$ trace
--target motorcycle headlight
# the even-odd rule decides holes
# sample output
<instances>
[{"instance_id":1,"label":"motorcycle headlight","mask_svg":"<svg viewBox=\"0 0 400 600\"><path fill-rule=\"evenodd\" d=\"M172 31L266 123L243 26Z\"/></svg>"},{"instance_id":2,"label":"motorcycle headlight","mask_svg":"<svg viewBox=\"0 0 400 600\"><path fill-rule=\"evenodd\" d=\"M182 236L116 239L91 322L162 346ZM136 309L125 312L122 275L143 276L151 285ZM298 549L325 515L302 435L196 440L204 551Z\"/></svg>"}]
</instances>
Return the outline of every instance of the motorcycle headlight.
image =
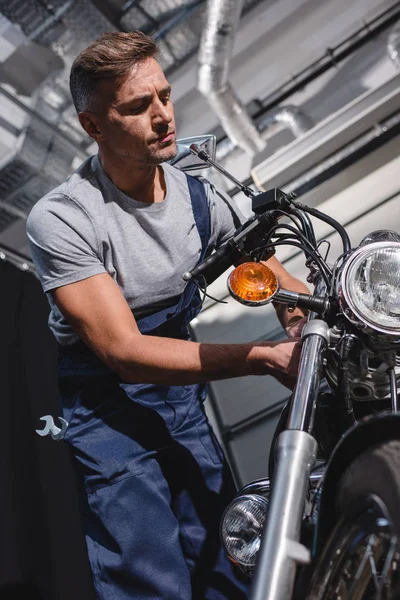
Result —
<instances>
[{"instance_id":1,"label":"motorcycle headlight","mask_svg":"<svg viewBox=\"0 0 400 600\"><path fill-rule=\"evenodd\" d=\"M341 284L343 296L347 305L355 316L364 324L380 332L396 335L400 335L400 243L386 241L372 243L357 249L347 262L343 270Z\"/></svg>"},{"instance_id":2,"label":"motorcycle headlight","mask_svg":"<svg viewBox=\"0 0 400 600\"><path fill-rule=\"evenodd\" d=\"M261 496L253 495L244 495L234 499L225 511L221 523L221 538L226 551L229 557L236 563L250 571L255 565L256 557L260 547L262 530L265 521L268 504L267 500Z\"/></svg>"}]
</instances>

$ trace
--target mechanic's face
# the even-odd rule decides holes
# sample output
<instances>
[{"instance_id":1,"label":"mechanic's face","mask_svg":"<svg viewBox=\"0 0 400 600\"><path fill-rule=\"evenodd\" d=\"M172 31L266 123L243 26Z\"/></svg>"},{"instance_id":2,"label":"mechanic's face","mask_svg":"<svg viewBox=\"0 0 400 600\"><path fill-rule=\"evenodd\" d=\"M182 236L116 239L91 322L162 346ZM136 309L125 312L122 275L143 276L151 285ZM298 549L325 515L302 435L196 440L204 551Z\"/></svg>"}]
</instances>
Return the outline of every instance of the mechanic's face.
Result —
<instances>
[{"instance_id":1,"label":"mechanic's face","mask_svg":"<svg viewBox=\"0 0 400 600\"><path fill-rule=\"evenodd\" d=\"M174 112L170 96L170 87L160 66L154 58L149 58L137 65L127 77L116 87L115 81L102 81L98 88L98 93L102 95L103 109L94 117L99 134L96 139L101 149L133 164L140 165L155 165L174 157L177 152L175 129Z\"/></svg>"}]
</instances>

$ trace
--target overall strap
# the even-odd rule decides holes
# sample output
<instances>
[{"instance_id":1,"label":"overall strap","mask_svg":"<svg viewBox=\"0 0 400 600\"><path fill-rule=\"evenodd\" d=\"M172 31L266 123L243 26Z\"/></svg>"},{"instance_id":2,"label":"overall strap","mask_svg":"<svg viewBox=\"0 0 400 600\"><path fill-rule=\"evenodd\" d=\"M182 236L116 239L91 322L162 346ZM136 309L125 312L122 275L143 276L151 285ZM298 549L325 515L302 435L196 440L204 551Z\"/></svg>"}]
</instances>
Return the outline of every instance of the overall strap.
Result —
<instances>
[{"instance_id":1,"label":"overall strap","mask_svg":"<svg viewBox=\"0 0 400 600\"><path fill-rule=\"evenodd\" d=\"M210 215L208 201L205 191L204 185L196 178L186 174L195 222L200 236L202 247L202 251L199 262L204 260L208 246L211 230Z\"/></svg>"},{"instance_id":2,"label":"overall strap","mask_svg":"<svg viewBox=\"0 0 400 600\"><path fill-rule=\"evenodd\" d=\"M151 333L162 334L162 331L156 331L164 325L165 334L171 336L175 335L179 336L186 328L189 321L198 313L201 308L199 293L196 284L191 280L186 286L183 292L178 299L175 305L163 309L136 321L141 333ZM187 174L186 175L192 206L194 218L199 234L202 248L201 253L199 258L199 262L205 258L209 242L211 230L208 200L204 186L199 180Z\"/></svg>"}]
</instances>

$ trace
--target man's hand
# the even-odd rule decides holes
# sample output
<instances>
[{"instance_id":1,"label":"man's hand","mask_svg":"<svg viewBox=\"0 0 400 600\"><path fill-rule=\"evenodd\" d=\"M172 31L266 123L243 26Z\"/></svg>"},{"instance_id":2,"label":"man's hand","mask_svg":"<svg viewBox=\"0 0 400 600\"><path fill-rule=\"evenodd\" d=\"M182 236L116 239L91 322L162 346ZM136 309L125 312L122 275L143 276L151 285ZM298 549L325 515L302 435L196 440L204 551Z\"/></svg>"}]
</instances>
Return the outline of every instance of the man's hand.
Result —
<instances>
[{"instance_id":1,"label":"man's hand","mask_svg":"<svg viewBox=\"0 0 400 600\"><path fill-rule=\"evenodd\" d=\"M259 356L260 371L254 374L269 374L276 378L281 383L289 389L293 389L297 379L299 363L301 351L301 345L300 338L296 338L275 342L267 342L259 347L259 351L264 353L264 348L267 352L263 359L263 355Z\"/></svg>"},{"instance_id":2,"label":"man's hand","mask_svg":"<svg viewBox=\"0 0 400 600\"><path fill-rule=\"evenodd\" d=\"M309 290L305 284L291 275L278 260L274 255L264 264L272 269L278 279L280 288L289 290L295 292L309 294ZM288 329L290 328L290 324L296 318L300 319L306 314L303 310L296 307L293 311L289 311L286 304L275 302L273 301L272 303L276 311L277 316L282 326L285 330L290 338L294 336L289 334Z\"/></svg>"},{"instance_id":3,"label":"man's hand","mask_svg":"<svg viewBox=\"0 0 400 600\"><path fill-rule=\"evenodd\" d=\"M292 390L295 386L297 379L301 349L301 343L299 338L294 338L294 339L277 342L272 351L273 358L276 363L271 365L274 369L272 375L281 383L286 387Z\"/></svg>"},{"instance_id":4,"label":"man's hand","mask_svg":"<svg viewBox=\"0 0 400 600\"><path fill-rule=\"evenodd\" d=\"M292 339L301 337L301 335L303 328L309 319L306 317L298 317L289 323L285 330L288 337Z\"/></svg>"}]
</instances>

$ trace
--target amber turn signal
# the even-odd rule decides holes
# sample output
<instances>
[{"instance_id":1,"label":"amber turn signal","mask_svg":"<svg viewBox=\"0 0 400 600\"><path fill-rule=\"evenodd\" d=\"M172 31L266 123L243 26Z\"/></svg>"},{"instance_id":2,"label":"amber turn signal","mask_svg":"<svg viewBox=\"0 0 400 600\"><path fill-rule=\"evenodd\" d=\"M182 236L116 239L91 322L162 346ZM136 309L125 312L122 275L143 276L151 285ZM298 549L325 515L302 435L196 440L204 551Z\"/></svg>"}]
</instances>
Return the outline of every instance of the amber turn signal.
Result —
<instances>
[{"instance_id":1,"label":"amber turn signal","mask_svg":"<svg viewBox=\"0 0 400 600\"><path fill-rule=\"evenodd\" d=\"M255 262L247 262L241 264L232 271L228 279L228 288L232 296L237 300L242 303L250 305L258 305L265 304L271 300L279 288L277 279L273 271L264 264Z\"/></svg>"}]
</instances>

